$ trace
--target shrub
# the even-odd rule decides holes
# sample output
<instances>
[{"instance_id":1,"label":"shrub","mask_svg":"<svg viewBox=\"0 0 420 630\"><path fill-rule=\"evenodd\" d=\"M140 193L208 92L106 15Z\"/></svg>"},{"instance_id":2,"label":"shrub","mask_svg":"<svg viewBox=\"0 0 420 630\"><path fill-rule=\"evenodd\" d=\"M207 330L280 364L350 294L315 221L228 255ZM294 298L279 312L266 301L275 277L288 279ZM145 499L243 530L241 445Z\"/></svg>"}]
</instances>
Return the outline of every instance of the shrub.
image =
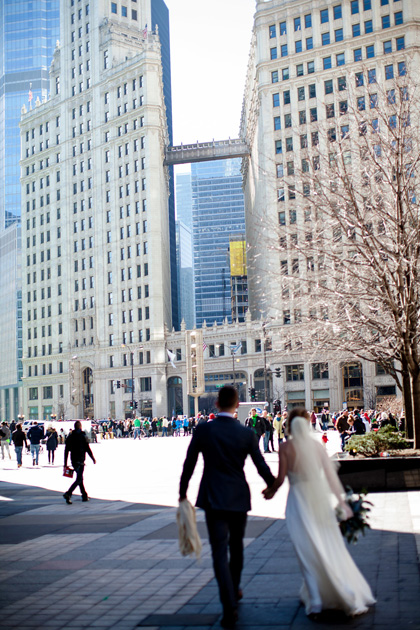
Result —
<instances>
[{"instance_id":1,"label":"shrub","mask_svg":"<svg viewBox=\"0 0 420 630\"><path fill-rule=\"evenodd\" d=\"M364 435L352 436L345 446L346 451L351 452L368 457L378 456L381 452L407 449L411 447L410 443L405 439L404 435L392 426L387 426L376 431L372 431Z\"/></svg>"}]
</instances>

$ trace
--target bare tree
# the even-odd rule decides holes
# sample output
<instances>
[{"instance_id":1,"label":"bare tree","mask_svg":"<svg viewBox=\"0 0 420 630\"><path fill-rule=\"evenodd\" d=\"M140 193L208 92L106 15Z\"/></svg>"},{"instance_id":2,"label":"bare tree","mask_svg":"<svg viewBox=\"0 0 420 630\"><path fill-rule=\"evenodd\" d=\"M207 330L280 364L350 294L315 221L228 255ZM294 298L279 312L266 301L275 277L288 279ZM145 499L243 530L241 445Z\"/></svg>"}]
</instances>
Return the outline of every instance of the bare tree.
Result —
<instances>
[{"instance_id":1,"label":"bare tree","mask_svg":"<svg viewBox=\"0 0 420 630\"><path fill-rule=\"evenodd\" d=\"M278 249L288 248L289 257L282 281L283 290L290 292L290 303L294 309L294 321L299 324L300 344L303 350L316 347L320 352L347 354L378 363L392 376L403 393L408 428L415 441L415 447L420 447L420 365L419 342L420 291L419 280L420 231L419 226L420 100L417 84L403 62L391 66L398 69L398 77L379 84L369 70L347 77L343 100L326 104L326 121L317 128L321 149L302 154L302 164L292 192L301 200L302 216L294 228L293 243L287 242L291 237L290 230L280 228ZM294 258L290 261L290 249Z\"/></svg>"}]
</instances>

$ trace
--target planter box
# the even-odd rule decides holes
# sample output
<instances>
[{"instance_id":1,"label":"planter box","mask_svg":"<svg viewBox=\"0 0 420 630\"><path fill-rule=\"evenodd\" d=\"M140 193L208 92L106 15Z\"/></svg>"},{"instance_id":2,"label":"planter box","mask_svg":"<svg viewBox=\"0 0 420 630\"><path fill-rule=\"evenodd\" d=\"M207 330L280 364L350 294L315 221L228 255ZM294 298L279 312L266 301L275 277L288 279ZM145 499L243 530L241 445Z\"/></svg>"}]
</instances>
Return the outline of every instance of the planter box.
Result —
<instances>
[{"instance_id":1,"label":"planter box","mask_svg":"<svg viewBox=\"0 0 420 630\"><path fill-rule=\"evenodd\" d=\"M411 457L403 458L395 457L385 458L347 459L338 461L340 465L339 472L339 476L341 481L344 486L349 485L355 492L359 492L364 489L370 492L378 492L402 490L407 490L411 489L416 490L420 490L420 457Z\"/></svg>"}]
</instances>

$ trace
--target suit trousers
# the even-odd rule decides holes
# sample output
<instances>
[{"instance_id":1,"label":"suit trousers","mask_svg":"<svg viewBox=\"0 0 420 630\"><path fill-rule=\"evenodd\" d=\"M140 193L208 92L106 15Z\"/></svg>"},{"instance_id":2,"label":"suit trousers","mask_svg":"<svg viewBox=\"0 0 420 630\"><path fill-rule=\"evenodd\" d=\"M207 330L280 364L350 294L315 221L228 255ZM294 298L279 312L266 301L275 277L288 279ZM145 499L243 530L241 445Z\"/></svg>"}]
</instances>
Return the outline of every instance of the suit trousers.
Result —
<instances>
[{"instance_id":1,"label":"suit trousers","mask_svg":"<svg viewBox=\"0 0 420 630\"><path fill-rule=\"evenodd\" d=\"M248 513L242 512L215 510L209 508L205 510L207 526L212 553L214 571L218 584L220 598L225 615L237 608L237 598L243 565L243 541Z\"/></svg>"},{"instance_id":2,"label":"suit trousers","mask_svg":"<svg viewBox=\"0 0 420 630\"><path fill-rule=\"evenodd\" d=\"M76 479L70 487L67 492L68 495L71 496L75 489L79 486L81 492L82 498L87 497L87 493L84 486L83 476L84 470L84 464L77 464L72 466L76 473Z\"/></svg>"}]
</instances>

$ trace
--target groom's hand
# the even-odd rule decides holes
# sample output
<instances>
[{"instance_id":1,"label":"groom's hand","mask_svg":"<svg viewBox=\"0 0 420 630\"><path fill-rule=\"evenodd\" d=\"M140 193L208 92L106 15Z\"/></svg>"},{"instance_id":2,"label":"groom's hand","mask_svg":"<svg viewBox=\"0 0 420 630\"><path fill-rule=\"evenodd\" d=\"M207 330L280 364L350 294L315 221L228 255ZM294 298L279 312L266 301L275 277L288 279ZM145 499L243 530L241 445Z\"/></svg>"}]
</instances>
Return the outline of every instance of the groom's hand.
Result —
<instances>
[{"instance_id":1,"label":"groom's hand","mask_svg":"<svg viewBox=\"0 0 420 630\"><path fill-rule=\"evenodd\" d=\"M266 488L262 491L262 494L266 500L269 500L273 498L276 493L278 488L277 487L275 483L271 486Z\"/></svg>"}]
</instances>

